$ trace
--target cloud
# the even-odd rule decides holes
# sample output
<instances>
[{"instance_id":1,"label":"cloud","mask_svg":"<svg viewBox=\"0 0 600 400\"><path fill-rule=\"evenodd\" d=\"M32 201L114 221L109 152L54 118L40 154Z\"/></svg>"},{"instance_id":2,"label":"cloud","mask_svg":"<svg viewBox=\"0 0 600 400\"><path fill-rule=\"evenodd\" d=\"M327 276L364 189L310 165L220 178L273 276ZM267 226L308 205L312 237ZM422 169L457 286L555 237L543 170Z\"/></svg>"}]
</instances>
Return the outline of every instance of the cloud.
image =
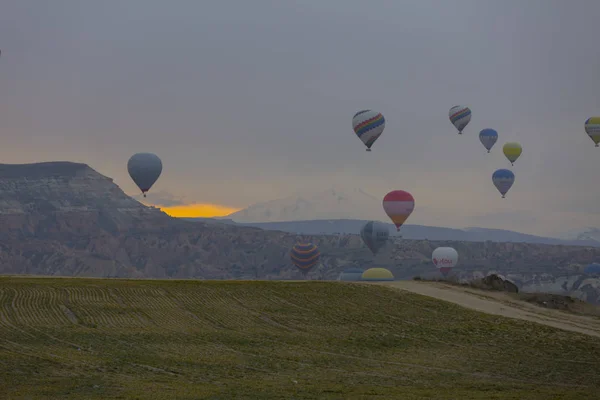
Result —
<instances>
[{"instance_id":1,"label":"cloud","mask_svg":"<svg viewBox=\"0 0 600 400\"><path fill-rule=\"evenodd\" d=\"M213 204L188 204L184 205L178 205L170 207L159 207L162 211L173 217L187 218L208 217L219 217L226 216L240 210L239 208L235 208Z\"/></svg>"}]
</instances>

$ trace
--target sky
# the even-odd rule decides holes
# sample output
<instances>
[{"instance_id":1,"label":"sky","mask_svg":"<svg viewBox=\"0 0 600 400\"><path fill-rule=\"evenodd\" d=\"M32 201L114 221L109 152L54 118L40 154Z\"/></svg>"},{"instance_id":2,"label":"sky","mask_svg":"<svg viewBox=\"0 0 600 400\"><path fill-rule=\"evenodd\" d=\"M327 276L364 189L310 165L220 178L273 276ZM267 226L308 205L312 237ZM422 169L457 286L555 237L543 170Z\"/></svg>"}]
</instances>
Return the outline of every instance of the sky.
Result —
<instances>
[{"instance_id":1,"label":"sky","mask_svg":"<svg viewBox=\"0 0 600 400\"><path fill-rule=\"evenodd\" d=\"M595 0L456 0L369 0L237 1L81 0L1 0L0 5L0 155L4 164L62 160L83 162L112 179L130 196L139 193L125 170L128 157L137 152L154 152L163 160L163 174L152 189L154 202L176 215L224 215L254 203L285 197L295 192L319 190L334 183L362 189L380 198L392 189L405 189L414 195L418 207L407 223L457 227L478 226L549 235L572 229L600 225L598 208L600 151L583 130L586 118L600 114L600 53L597 49L599 2ZM352 115L363 108L381 111L387 120L385 130L369 154L351 129ZM504 200L490 181L494 169L511 167L500 151L505 141L520 141L524 153L512 168L517 180ZM465 104L473 110L472 121L460 137L447 119L450 106ZM478 139L479 130L492 127L499 132L499 141L488 155Z\"/></svg>"}]
</instances>

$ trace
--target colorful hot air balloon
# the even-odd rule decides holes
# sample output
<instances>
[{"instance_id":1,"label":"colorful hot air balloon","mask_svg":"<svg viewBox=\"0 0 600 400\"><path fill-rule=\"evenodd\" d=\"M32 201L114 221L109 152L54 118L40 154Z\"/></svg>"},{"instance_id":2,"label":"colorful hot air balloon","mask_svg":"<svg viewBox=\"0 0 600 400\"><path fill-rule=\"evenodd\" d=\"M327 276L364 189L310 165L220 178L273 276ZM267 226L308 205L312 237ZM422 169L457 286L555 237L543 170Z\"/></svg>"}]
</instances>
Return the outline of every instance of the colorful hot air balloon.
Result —
<instances>
[{"instance_id":1,"label":"colorful hot air balloon","mask_svg":"<svg viewBox=\"0 0 600 400\"><path fill-rule=\"evenodd\" d=\"M459 134L462 134L463 129L467 126L471 119L472 114L470 109L466 106L461 106L457 105L452 107L449 111L449 118L451 122L455 127L458 131Z\"/></svg>"},{"instance_id":2,"label":"colorful hot air balloon","mask_svg":"<svg viewBox=\"0 0 600 400\"><path fill-rule=\"evenodd\" d=\"M454 248L450 247L438 247L433 251L432 256L432 260L434 264L440 271L444 276L457 264L458 260L458 253Z\"/></svg>"},{"instance_id":3,"label":"colorful hot air balloon","mask_svg":"<svg viewBox=\"0 0 600 400\"><path fill-rule=\"evenodd\" d=\"M383 200L383 207L385 212L397 228L397 232L413 211L415 206L415 202L413 196L408 192L401 190L396 190L388 193Z\"/></svg>"},{"instance_id":4,"label":"colorful hot air balloon","mask_svg":"<svg viewBox=\"0 0 600 400\"><path fill-rule=\"evenodd\" d=\"M132 179L140 189L146 198L146 193L158 179L162 171L162 163L159 157L151 153L137 153L132 156L127 163L127 167L129 174Z\"/></svg>"},{"instance_id":5,"label":"colorful hot air balloon","mask_svg":"<svg viewBox=\"0 0 600 400\"><path fill-rule=\"evenodd\" d=\"M505 198L505 195L513 185L515 178L515 176L512 171L505 169L497 169L493 174L492 179L494 184L503 197L501 198Z\"/></svg>"},{"instance_id":6,"label":"colorful hot air balloon","mask_svg":"<svg viewBox=\"0 0 600 400\"><path fill-rule=\"evenodd\" d=\"M298 243L291 248L290 256L291 260L294 265L305 275L315 266L317 265L320 257L320 253L316 245L309 243Z\"/></svg>"},{"instance_id":7,"label":"colorful hot air balloon","mask_svg":"<svg viewBox=\"0 0 600 400\"><path fill-rule=\"evenodd\" d=\"M514 165L514 162L518 159L522 152L522 146L517 142L507 142L503 147L503 152L506 157L511 163L511 165Z\"/></svg>"},{"instance_id":8,"label":"colorful hot air balloon","mask_svg":"<svg viewBox=\"0 0 600 400\"><path fill-rule=\"evenodd\" d=\"M374 221L370 221L365 224L361 230L360 234L362 239L366 245L371 251L375 255L381 247L382 248L387 243L389 236L389 232L388 228L384 223Z\"/></svg>"},{"instance_id":9,"label":"colorful hot air balloon","mask_svg":"<svg viewBox=\"0 0 600 400\"><path fill-rule=\"evenodd\" d=\"M600 117L592 117L585 121L585 131L594 142L595 143L595 147L599 147L600 139Z\"/></svg>"},{"instance_id":10,"label":"colorful hot air balloon","mask_svg":"<svg viewBox=\"0 0 600 400\"><path fill-rule=\"evenodd\" d=\"M497 141L498 139L498 134L496 130L487 128L489 129L484 129L480 131L479 136L479 138L484 147L487 149L487 150L489 154L491 149Z\"/></svg>"},{"instance_id":11,"label":"colorful hot air balloon","mask_svg":"<svg viewBox=\"0 0 600 400\"><path fill-rule=\"evenodd\" d=\"M365 145L367 147L366 151L371 151L371 148L374 143L383 132L385 125L385 119L382 114L371 110L363 110L356 113L353 118L352 121L353 130L359 138Z\"/></svg>"}]
</instances>

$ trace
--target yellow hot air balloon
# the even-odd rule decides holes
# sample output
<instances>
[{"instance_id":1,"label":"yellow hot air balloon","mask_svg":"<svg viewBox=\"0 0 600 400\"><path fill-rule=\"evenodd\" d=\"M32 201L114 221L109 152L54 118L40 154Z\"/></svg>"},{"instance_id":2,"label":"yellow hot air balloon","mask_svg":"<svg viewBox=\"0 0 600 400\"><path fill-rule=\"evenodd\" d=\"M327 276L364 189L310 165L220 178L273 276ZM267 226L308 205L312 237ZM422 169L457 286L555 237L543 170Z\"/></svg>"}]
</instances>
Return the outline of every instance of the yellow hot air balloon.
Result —
<instances>
[{"instance_id":1,"label":"yellow hot air balloon","mask_svg":"<svg viewBox=\"0 0 600 400\"><path fill-rule=\"evenodd\" d=\"M361 279L363 281L394 281L394 276L390 270L383 268L371 268L362 273Z\"/></svg>"},{"instance_id":2,"label":"yellow hot air balloon","mask_svg":"<svg viewBox=\"0 0 600 400\"><path fill-rule=\"evenodd\" d=\"M522 146L517 142L507 142L503 147L503 152L506 157L511 163L511 165L514 165L514 162L518 159L522 152Z\"/></svg>"}]
</instances>

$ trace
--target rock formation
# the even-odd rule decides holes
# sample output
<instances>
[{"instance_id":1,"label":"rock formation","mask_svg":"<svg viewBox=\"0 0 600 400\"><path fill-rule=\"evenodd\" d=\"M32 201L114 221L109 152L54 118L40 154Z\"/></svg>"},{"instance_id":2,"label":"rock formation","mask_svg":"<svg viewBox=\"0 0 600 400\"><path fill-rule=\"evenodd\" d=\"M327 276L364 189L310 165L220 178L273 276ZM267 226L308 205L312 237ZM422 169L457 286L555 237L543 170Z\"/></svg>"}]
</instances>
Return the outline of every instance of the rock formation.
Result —
<instances>
[{"instance_id":1,"label":"rock formation","mask_svg":"<svg viewBox=\"0 0 600 400\"><path fill-rule=\"evenodd\" d=\"M20 165L0 165L0 274L32 274L76 276L228 279L298 279L301 275L290 265L288 251L298 238L294 234L228 224L193 222L172 218L155 208L145 206L126 195L111 179L100 174L84 164L63 162ZM398 279L409 279L416 275L435 271L429 256L435 247L448 245L456 248L461 257L455 270L466 272L498 270L503 273L562 274L572 264L586 264L600 259L600 248L513 243L435 241L394 239L374 257L364 245L358 235L320 235L303 237L321 247L322 264L308 275L313 279L336 279L340 271L349 267L382 267L390 269Z\"/></svg>"}]
</instances>

